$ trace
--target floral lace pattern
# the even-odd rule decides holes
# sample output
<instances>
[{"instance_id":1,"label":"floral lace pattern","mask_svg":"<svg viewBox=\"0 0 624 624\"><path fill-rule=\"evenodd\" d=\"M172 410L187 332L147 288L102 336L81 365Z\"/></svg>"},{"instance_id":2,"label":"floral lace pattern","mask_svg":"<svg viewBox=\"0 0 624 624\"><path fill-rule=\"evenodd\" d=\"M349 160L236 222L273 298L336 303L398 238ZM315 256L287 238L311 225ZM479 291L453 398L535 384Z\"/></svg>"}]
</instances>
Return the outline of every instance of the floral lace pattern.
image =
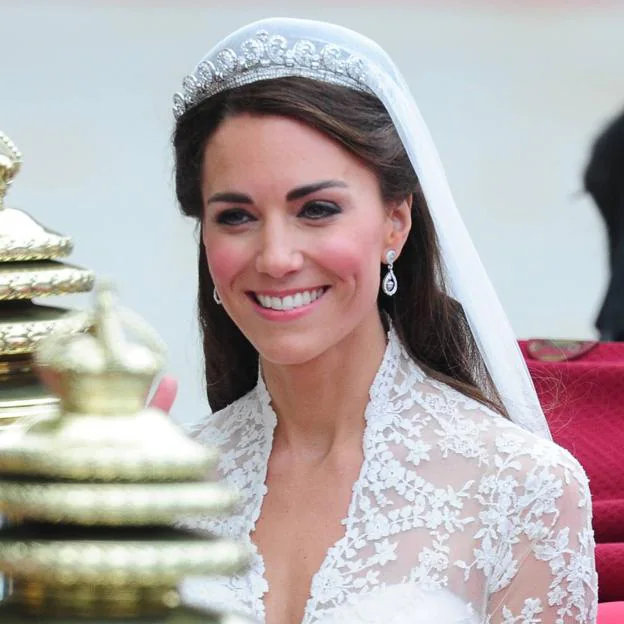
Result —
<instances>
[{"instance_id":1,"label":"floral lace pattern","mask_svg":"<svg viewBox=\"0 0 624 624\"><path fill-rule=\"evenodd\" d=\"M397 616L397 585L403 597L401 604L429 605L439 599L439 611L452 600L464 605L463 614L436 620L441 624L483 622L490 624L589 624L595 621L597 589L589 491L586 476L577 461L563 449L525 431L449 387L426 376L404 350L392 329L385 355L370 391L370 400L365 414L364 461L344 522L345 535L331 547L313 580L303 624L343 622L356 612L368 614L355 621L383 624L391 619L371 616L374 612L394 613L392 623L413 624L414 618ZM185 524L250 542L266 491L265 480L276 420L262 378L252 392L199 425L196 438L221 449L220 476L242 492L243 502L237 515L225 519L197 518ZM268 590L261 556L255 550L250 571L232 579L189 579L181 588L186 599L195 604L242 611L264 622L263 594ZM376 610L362 607L376 596Z\"/></svg>"}]
</instances>

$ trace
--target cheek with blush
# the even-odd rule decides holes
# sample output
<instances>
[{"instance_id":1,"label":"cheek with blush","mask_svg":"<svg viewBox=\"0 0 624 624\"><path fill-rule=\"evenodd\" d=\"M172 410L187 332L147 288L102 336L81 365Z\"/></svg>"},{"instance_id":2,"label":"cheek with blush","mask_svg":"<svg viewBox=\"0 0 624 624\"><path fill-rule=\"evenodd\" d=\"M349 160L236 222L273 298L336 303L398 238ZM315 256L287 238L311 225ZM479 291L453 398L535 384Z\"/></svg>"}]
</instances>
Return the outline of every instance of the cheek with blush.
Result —
<instances>
[{"instance_id":1,"label":"cheek with blush","mask_svg":"<svg viewBox=\"0 0 624 624\"><path fill-rule=\"evenodd\" d=\"M204 240L206 252L206 257L209 269L214 283L219 285L223 288L228 288L235 277L241 271L244 266L245 260L244 256L236 246L222 243L215 239L208 241Z\"/></svg>"},{"instance_id":2,"label":"cheek with blush","mask_svg":"<svg viewBox=\"0 0 624 624\"><path fill-rule=\"evenodd\" d=\"M379 236L374 237L364 233L349 233L352 235L336 237L332 240L328 240L318 248L318 255L319 261L330 275L335 275L339 280L351 285L361 291L377 291L379 279Z\"/></svg>"}]
</instances>

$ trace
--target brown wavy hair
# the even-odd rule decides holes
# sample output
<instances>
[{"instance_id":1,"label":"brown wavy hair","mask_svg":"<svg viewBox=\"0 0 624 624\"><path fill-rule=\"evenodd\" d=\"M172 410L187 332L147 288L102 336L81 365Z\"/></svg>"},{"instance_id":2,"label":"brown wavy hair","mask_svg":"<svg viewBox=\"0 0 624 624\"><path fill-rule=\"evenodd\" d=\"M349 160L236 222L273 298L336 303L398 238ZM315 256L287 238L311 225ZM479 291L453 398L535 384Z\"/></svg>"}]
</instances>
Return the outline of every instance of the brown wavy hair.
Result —
<instances>
[{"instance_id":1,"label":"brown wavy hair","mask_svg":"<svg viewBox=\"0 0 624 624\"><path fill-rule=\"evenodd\" d=\"M412 226L403 250L393 267L400 286L394 298L379 294L378 307L390 317L399 337L409 354L428 374L502 414L506 413L484 364L460 305L445 294L440 254L434 226L416 175L388 113L376 97L344 87L294 77L261 81L222 92L194 106L179 118L174 133L176 195L183 214L197 220L201 227L203 207L200 183L205 144L223 120L239 114L276 115L292 118L308 125L336 141L370 167L377 175L384 201L403 200L412 195ZM222 308L213 301L213 283L208 269L202 237L199 236L198 271L198 311L204 351L206 388L209 405L216 411L230 404L250 391L257 384L258 353Z\"/></svg>"}]
</instances>

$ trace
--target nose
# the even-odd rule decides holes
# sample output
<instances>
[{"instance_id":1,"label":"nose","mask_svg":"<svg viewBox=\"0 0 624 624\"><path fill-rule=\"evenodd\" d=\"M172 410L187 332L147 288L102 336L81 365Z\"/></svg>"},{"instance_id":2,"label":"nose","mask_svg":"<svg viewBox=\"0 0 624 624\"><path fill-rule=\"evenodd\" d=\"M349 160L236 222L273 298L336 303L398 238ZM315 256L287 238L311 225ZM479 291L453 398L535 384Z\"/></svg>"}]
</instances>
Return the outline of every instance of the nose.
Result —
<instances>
[{"instance_id":1,"label":"nose","mask_svg":"<svg viewBox=\"0 0 624 624\"><path fill-rule=\"evenodd\" d=\"M257 256L256 265L258 272L264 273L274 278L281 278L300 269L303 261L303 257L297 241L296 233L292 232L286 225L280 222L266 223L262 231L260 246Z\"/></svg>"}]
</instances>

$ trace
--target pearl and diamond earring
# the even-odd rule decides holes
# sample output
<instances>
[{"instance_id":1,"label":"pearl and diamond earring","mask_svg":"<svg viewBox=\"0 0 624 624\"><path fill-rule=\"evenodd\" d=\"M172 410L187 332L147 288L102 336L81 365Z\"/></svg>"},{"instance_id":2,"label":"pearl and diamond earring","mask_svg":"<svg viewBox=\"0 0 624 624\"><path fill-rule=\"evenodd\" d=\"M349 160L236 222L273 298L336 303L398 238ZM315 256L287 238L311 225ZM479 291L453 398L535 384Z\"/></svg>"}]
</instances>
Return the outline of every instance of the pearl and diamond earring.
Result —
<instances>
[{"instance_id":1,"label":"pearl and diamond earring","mask_svg":"<svg viewBox=\"0 0 624 624\"><path fill-rule=\"evenodd\" d=\"M398 291L398 284L396 276L393 271L393 264L396 258L396 253L392 248L386 252L387 272L382 281L382 291L388 296L392 296Z\"/></svg>"}]
</instances>

